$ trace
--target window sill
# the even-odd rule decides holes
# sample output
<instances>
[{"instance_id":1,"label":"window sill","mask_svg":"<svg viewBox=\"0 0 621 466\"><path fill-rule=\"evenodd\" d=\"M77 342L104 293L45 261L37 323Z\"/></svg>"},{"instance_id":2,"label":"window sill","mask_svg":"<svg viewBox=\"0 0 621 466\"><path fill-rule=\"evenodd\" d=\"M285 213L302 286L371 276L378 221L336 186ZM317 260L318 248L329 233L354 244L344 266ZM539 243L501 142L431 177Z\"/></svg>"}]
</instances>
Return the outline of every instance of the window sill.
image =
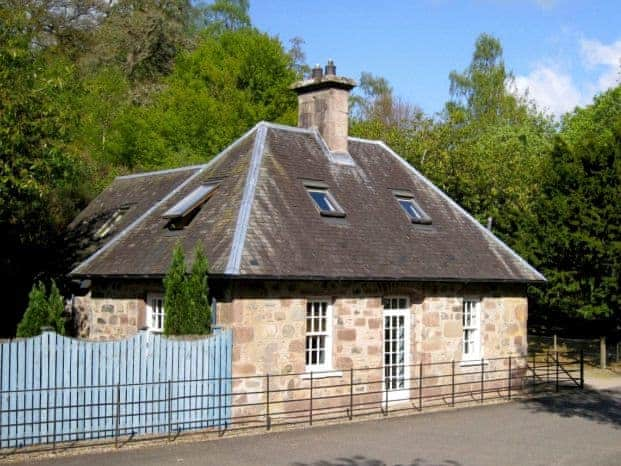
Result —
<instances>
[{"instance_id":1,"label":"window sill","mask_svg":"<svg viewBox=\"0 0 621 466\"><path fill-rule=\"evenodd\" d=\"M463 367L480 366L482 362L481 358L477 359L462 360L460 363L460 366ZM487 360L483 359L483 364L488 366L489 362Z\"/></svg>"},{"instance_id":2,"label":"window sill","mask_svg":"<svg viewBox=\"0 0 621 466\"><path fill-rule=\"evenodd\" d=\"M313 379L317 379L333 377L343 377L343 371L333 370L324 370L322 371L309 371L301 375L300 374L300 378L304 380L311 378L311 373Z\"/></svg>"}]
</instances>

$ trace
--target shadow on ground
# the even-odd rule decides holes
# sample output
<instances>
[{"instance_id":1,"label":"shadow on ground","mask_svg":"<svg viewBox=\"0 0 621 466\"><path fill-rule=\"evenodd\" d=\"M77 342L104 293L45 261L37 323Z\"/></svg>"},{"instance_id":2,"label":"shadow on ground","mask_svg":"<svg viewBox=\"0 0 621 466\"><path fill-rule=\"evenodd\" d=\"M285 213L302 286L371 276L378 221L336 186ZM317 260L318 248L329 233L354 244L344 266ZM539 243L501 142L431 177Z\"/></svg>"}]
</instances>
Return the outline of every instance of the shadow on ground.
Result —
<instances>
[{"instance_id":1,"label":"shadow on ground","mask_svg":"<svg viewBox=\"0 0 621 466\"><path fill-rule=\"evenodd\" d=\"M535 412L542 412L553 413L563 417L578 417L604 424L611 425L616 428L621 429L621 389L609 390L577 390L558 396L549 396L522 401L524 408L529 409Z\"/></svg>"},{"instance_id":2,"label":"shadow on ground","mask_svg":"<svg viewBox=\"0 0 621 466\"><path fill-rule=\"evenodd\" d=\"M308 463L295 462L290 465L293 466L388 466L388 464L383 461L366 457L359 455L346 458L337 458L333 460L321 460L316 462ZM398 463L390 466L460 466L461 463L451 460L445 460L439 463L435 462L430 462L424 459L417 458L406 464Z\"/></svg>"}]
</instances>

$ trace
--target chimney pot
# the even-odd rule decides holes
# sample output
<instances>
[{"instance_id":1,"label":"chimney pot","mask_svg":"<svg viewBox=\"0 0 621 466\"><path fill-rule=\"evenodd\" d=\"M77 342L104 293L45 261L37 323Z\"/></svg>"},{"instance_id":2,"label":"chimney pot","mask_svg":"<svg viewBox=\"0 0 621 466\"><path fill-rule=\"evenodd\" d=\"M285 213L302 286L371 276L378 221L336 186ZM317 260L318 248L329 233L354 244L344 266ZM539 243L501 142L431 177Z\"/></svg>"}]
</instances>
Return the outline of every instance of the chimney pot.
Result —
<instances>
[{"instance_id":1,"label":"chimney pot","mask_svg":"<svg viewBox=\"0 0 621 466\"><path fill-rule=\"evenodd\" d=\"M318 64L312 69L311 74L311 78L314 79L321 79L323 76L323 72L321 66Z\"/></svg>"},{"instance_id":2,"label":"chimney pot","mask_svg":"<svg viewBox=\"0 0 621 466\"><path fill-rule=\"evenodd\" d=\"M331 59L330 59L325 67L325 75L328 76L336 76L336 67L333 60Z\"/></svg>"}]
</instances>

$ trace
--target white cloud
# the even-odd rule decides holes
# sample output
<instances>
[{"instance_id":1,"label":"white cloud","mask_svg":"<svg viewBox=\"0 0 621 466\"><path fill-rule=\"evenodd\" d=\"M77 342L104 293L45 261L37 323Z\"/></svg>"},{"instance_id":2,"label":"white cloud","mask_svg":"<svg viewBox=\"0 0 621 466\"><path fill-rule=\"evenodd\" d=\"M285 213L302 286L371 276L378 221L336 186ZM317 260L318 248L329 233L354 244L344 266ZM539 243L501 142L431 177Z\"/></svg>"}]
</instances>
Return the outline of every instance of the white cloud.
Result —
<instances>
[{"instance_id":1,"label":"white cloud","mask_svg":"<svg viewBox=\"0 0 621 466\"><path fill-rule=\"evenodd\" d=\"M582 104L584 99L581 93L577 88L570 75L550 66L542 65L538 65L532 72L525 76L516 76L515 81L515 87L519 94L526 94L528 98L534 100L540 108L555 115L559 116L566 112L573 110L576 106Z\"/></svg>"},{"instance_id":2,"label":"white cloud","mask_svg":"<svg viewBox=\"0 0 621 466\"><path fill-rule=\"evenodd\" d=\"M588 104L594 95L618 84L620 80L621 64L621 39L608 45L596 40L581 39L580 43L581 71L589 71L592 78L588 81L578 83L573 76L558 65L542 63L536 64L529 74L515 76L515 90L520 94L527 94L528 98L534 100L540 108L559 117L565 112L573 110L575 106Z\"/></svg>"},{"instance_id":3,"label":"white cloud","mask_svg":"<svg viewBox=\"0 0 621 466\"><path fill-rule=\"evenodd\" d=\"M591 68L603 68L597 82L595 87L595 91L603 91L616 85L619 81L619 75L621 71L621 39L609 45L604 44L596 40L589 40L583 39L581 42L581 52L585 65Z\"/></svg>"}]
</instances>

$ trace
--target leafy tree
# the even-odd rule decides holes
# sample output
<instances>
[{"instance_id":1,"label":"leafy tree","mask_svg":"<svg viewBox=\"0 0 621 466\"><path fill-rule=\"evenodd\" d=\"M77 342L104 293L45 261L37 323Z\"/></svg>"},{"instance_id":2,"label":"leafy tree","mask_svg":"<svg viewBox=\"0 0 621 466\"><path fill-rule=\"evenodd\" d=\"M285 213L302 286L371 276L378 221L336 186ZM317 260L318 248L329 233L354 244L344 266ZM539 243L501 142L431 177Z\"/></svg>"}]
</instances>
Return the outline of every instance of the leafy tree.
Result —
<instances>
[{"instance_id":1,"label":"leafy tree","mask_svg":"<svg viewBox=\"0 0 621 466\"><path fill-rule=\"evenodd\" d=\"M446 191L483 223L489 217L493 217L495 232L512 244L525 216L529 215L532 197L538 186L542 160L550 149L554 128L552 121L537 111L536 107L523 98L512 93L513 77L505 68L500 41L484 33L477 39L471 65L462 73L455 72L450 73L451 89L451 100L447 103L442 122L434 127L432 136L428 138L428 155L423 170Z\"/></svg>"},{"instance_id":2,"label":"leafy tree","mask_svg":"<svg viewBox=\"0 0 621 466\"><path fill-rule=\"evenodd\" d=\"M189 0L172 0L160 1L138 0L119 0L112 3L105 19L95 33L95 40L98 45L84 58L96 64L102 63L119 67L132 82L149 83L171 72L177 53L188 46L193 26L193 18L194 10Z\"/></svg>"},{"instance_id":3,"label":"leafy tree","mask_svg":"<svg viewBox=\"0 0 621 466\"><path fill-rule=\"evenodd\" d=\"M38 29L32 24L35 19L30 11L16 2L0 3L0 151L2 155L0 165L0 279L12 289L6 305L12 312L8 312L6 329L13 331L25 304L23 300L35 278L49 277L58 272L62 262L54 257L60 249L63 226L75 215L75 204L82 198L82 186L83 165L72 144L72 136L79 122L79 113L72 111L71 98L79 89L75 67L67 59L57 54L52 46L45 48L35 46Z\"/></svg>"},{"instance_id":4,"label":"leafy tree","mask_svg":"<svg viewBox=\"0 0 621 466\"><path fill-rule=\"evenodd\" d=\"M65 335L64 303L63 299L54 281L52 283L49 295L47 295L45 285L40 281L32 287L29 296L29 303L21 321L17 328L17 337L31 337L41 334L41 327L50 327L61 335Z\"/></svg>"},{"instance_id":5,"label":"leafy tree","mask_svg":"<svg viewBox=\"0 0 621 466\"><path fill-rule=\"evenodd\" d=\"M249 0L217 0L203 8L203 12L205 25L213 31L234 30L249 28L251 27L251 22L249 12Z\"/></svg>"},{"instance_id":6,"label":"leafy tree","mask_svg":"<svg viewBox=\"0 0 621 466\"><path fill-rule=\"evenodd\" d=\"M526 236L530 243L530 258L544 273L550 282L547 287L535 290L537 316L542 320L545 314L558 321L567 317L621 322L619 295L621 288L621 158L621 85L596 98L593 104L566 116L561 133L545 163L541 191L534 208L535 217Z\"/></svg>"},{"instance_id":7,"label":"leafy tree","mask_svg":"<svg viewBox=\"0 0 621 466\"><path fill-rule=\"evenodd\" d=\"M164 332L167 335L205 334L210 332L211 318L211 310L209 305L207 276L208 272L208 264L201 248L196 247L194 253L195 257L190 274L187 274L183 250L181 246L177 245L174 251L171 265L164 279L165 293L164 307L165 311Z\"/></svg>"},{"instance_id":8,"label":"leafy tree","mask_svg":"<svg viewBox=\"0 0 621 466\"><path fill-rule=\"evenodd\" d=\"M291 123L295 121L296 101L288 86L297 79L291 60L279 41L253 29L225 31L216 35L204 30L195 50L181 54L178 58L173 73L165 82L166 88L147 105L127 110L115 124L115 133L108 141L108 149L116 161L130 167L159 168L207 161L260 120L277 121Z\"/></svg>"}]
</instances>

